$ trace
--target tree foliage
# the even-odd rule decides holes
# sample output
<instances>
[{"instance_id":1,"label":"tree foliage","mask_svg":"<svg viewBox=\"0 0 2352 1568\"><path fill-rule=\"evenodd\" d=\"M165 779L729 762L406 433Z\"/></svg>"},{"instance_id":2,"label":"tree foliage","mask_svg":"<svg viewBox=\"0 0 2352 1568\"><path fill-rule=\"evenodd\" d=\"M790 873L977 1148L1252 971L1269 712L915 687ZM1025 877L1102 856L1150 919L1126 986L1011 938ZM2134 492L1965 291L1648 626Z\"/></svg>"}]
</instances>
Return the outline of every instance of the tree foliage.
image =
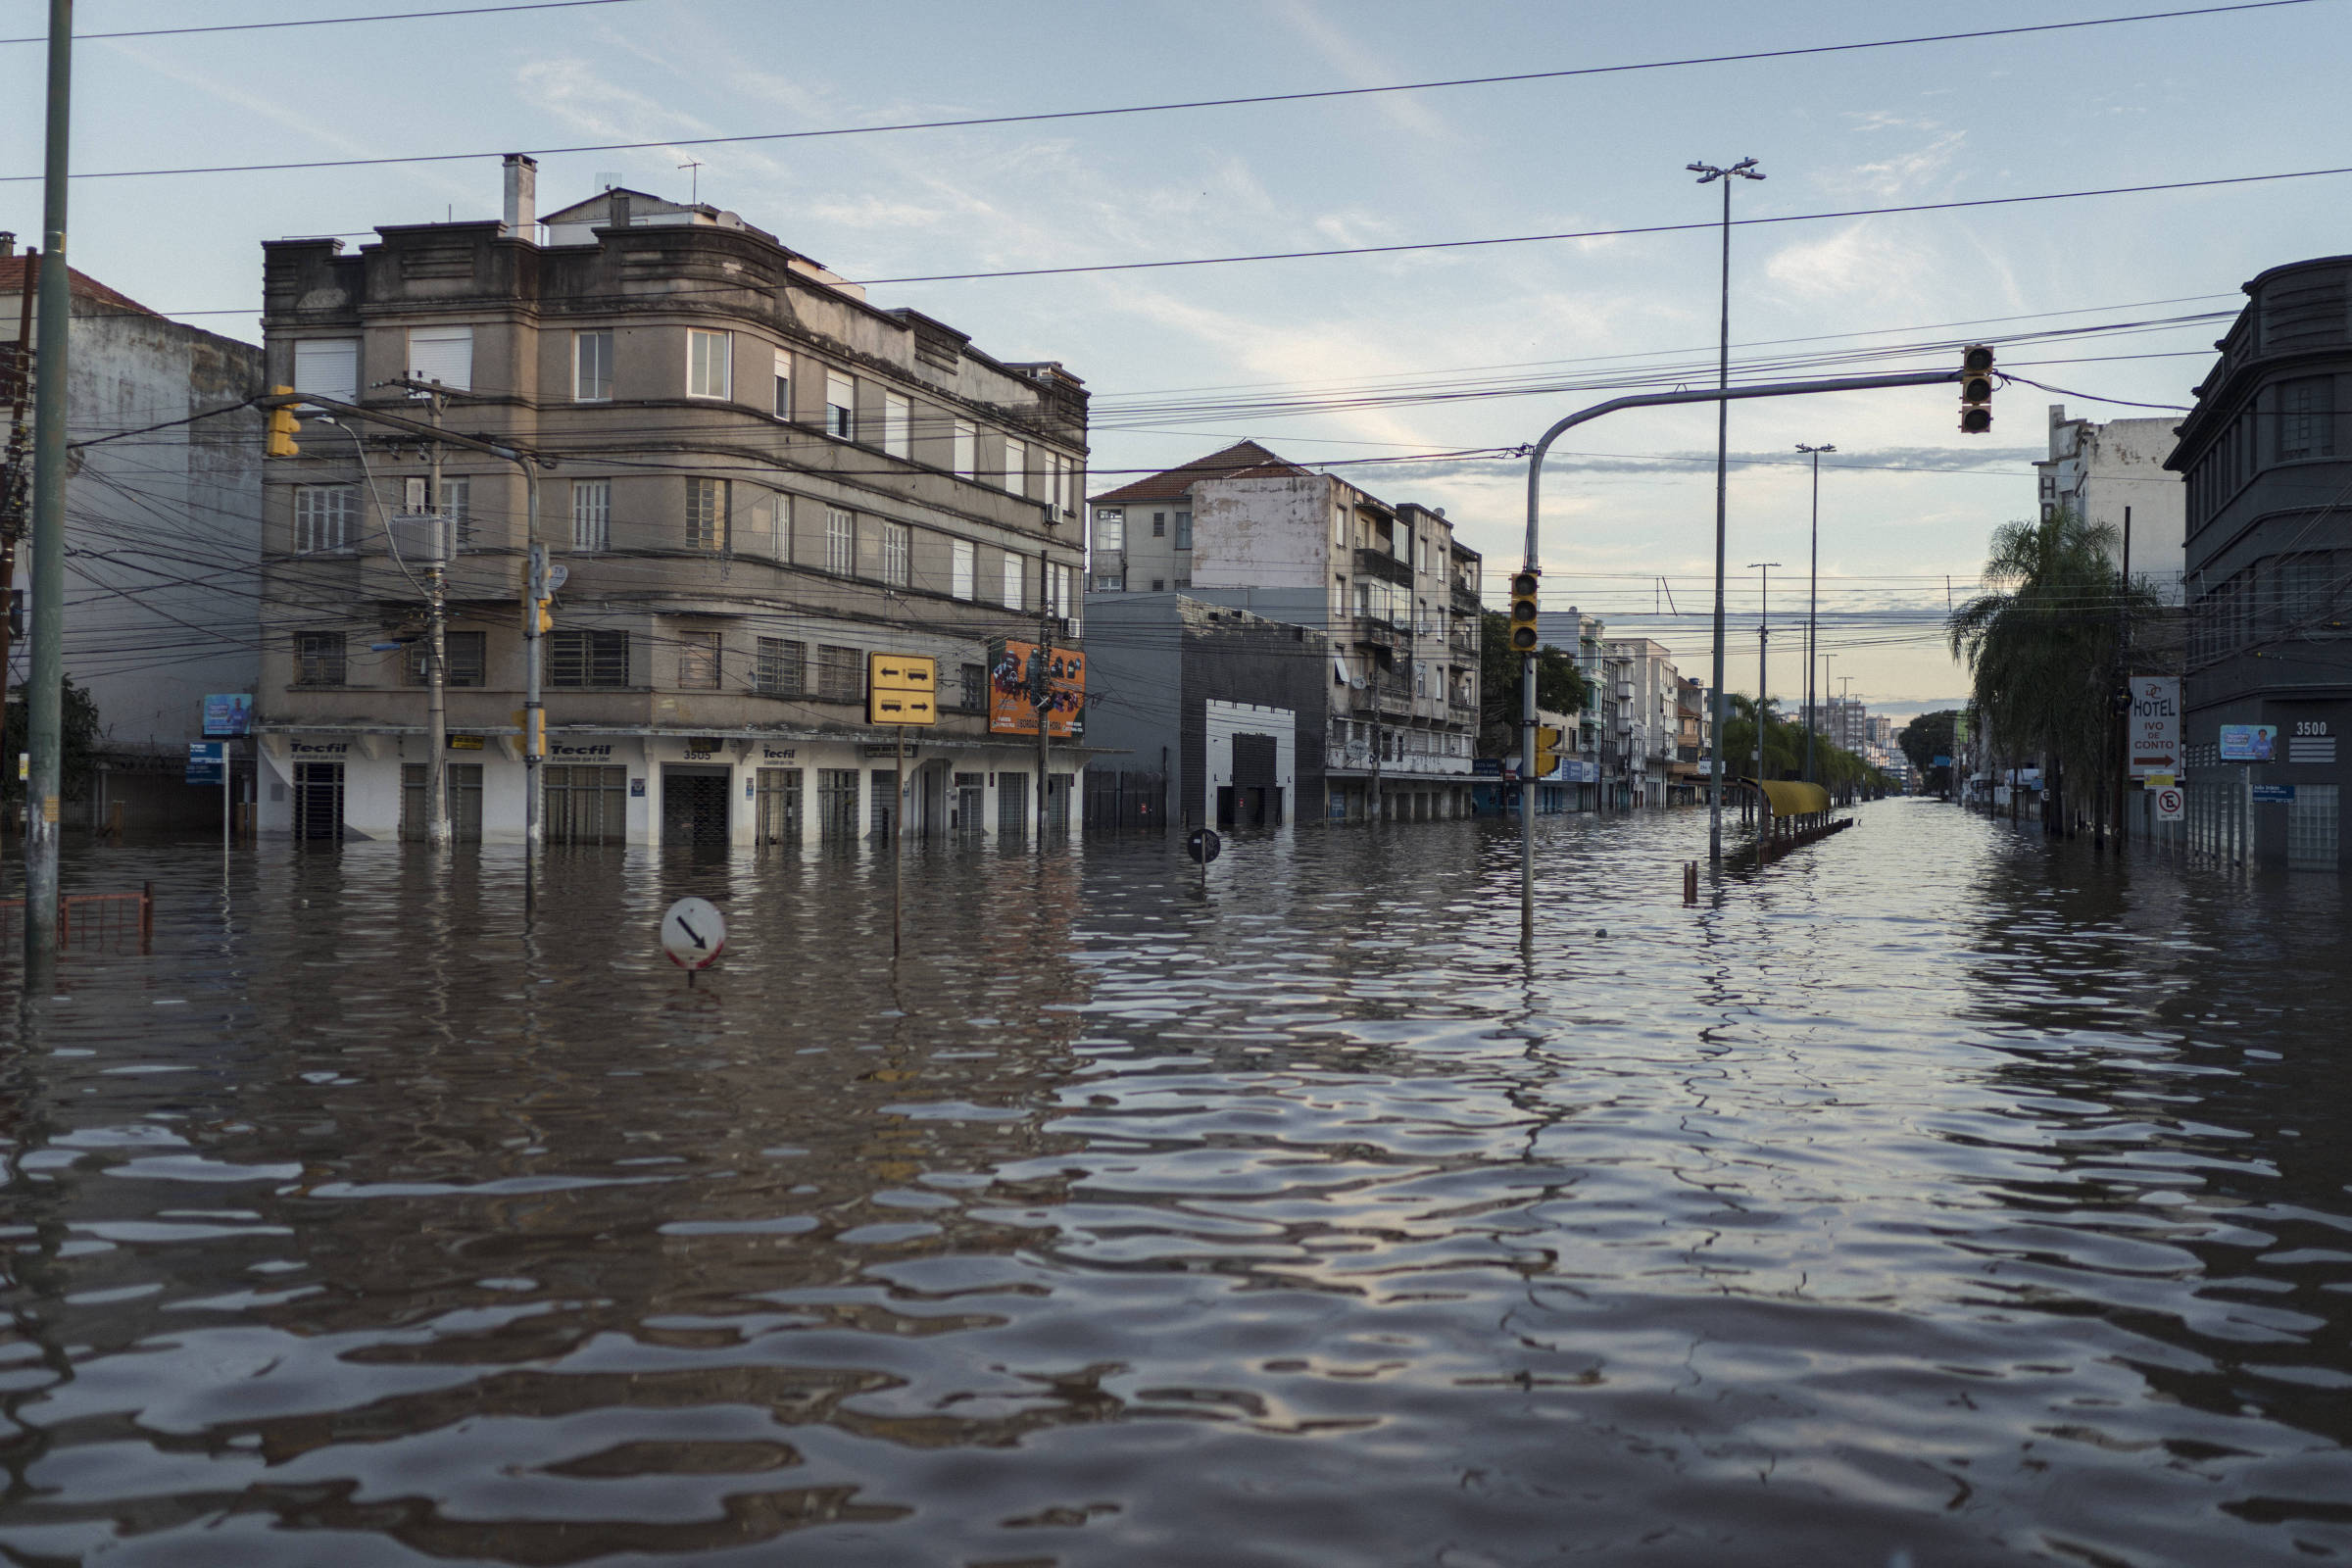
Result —
<instances>
[{"instance_id":1,"label":"tree foliage","mask_svg":"<svg viewBox=\"0 0 2352 1568\"><path fill-rule=\"evenodd\" d=\"M62 718L61 798L86 799L94 768L94 759L100 737L99 713L90 693L68 677L63 678ZM28 749L27 716L24 691L21 686L8 694L4 722L0 722L0 799L14 804L23 800L24 785L17 776L16 759Z\"/></svg>"},{"instance_id":2,"label":"tree foliage","mask_svg":"<svg viewBox=\"0 0 2352 1568\"><path fill-rule=\"evenodd\" d=\"M1493 756L1515 745L1521 710L1522 656L1509 647L1509 617L1500 612L1487 612L1481 617L1481 750ZM1571 713L1582 710L1590 703L1590 688L1572 653L1547 644L1537 651L1537 703L1541 710Z\"/></svg>"},{"instance_id":3,"label":"tree foliage","mask_svg":"<svg viewBox=\"0 0 2352 1568\"><path fill-rule=\"evenodd\" d=\"M1974 705L1985 717L1995 744L2013 757L2040 755L2051 798L2062 800L2062 781L2071 762L2092 777L2103 751L2110 694L2119 680L2117 658L2122 619L2156 609L2156 599L2145 588L2125 582L2110 557L2117 542L2114 528L2088 522L2070 509L2058 509L2039 521L2013 521L1994 531L1984 574L1989 590L1953 611L1947 626L1951 649L1972 672Z\"/></svg>"},{"instance_id":4,"label":"tree foliage","mask_svg":"<svg viewBox=\"0 0 2352 1568\"><path fill-rule=\"evenodd\" d=\"M1836 794L1847 794L1866 789L1885 789L1890 781L1862 758L1817 734L1814 738L1815 779ZM1764 749L1762 778L1790 779L1803 777L1806 732L1801 724L1789 722L1780 713L1777 699L1764 704ZM1727 697L1730 710L1724 725L1724 765L1727 779L1756 776L1756 704L1752 698L1734 692Z\"/></svg>"},{"instance_id":5,"label":"tree foliage","mask_svg":"<svg viewBox=\"0 0 2352 1568\"><path fill-rule=\"evenodd\" d=\"M1949 790L1949 767L1936 765L1935 758L1951 756L1957 715L1956 709L1917 715L1897 736L1897 742L1926 790Z\"/></svg>"}]
</instances>

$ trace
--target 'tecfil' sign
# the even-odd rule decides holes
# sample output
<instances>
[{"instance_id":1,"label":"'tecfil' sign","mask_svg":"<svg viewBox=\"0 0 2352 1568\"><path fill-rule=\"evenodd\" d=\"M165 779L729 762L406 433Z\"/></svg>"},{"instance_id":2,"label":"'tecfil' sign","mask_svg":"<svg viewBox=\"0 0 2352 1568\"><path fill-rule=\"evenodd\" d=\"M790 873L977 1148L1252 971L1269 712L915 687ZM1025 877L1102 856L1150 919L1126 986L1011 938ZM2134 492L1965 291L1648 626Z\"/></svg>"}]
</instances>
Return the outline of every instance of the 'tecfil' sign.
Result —
<instances>
[{"instance_id":1,"label":"'tecfil' sign","mask_svg":"<svg viewBox=\"0 0 2352 1568\"><path fill-rule=\"evenodd\" d=\"M930 656L910 656L877 652L868 654L868 722L877 725L932 726L936 724L937 662Z\"/></svg>"}]
</instances>

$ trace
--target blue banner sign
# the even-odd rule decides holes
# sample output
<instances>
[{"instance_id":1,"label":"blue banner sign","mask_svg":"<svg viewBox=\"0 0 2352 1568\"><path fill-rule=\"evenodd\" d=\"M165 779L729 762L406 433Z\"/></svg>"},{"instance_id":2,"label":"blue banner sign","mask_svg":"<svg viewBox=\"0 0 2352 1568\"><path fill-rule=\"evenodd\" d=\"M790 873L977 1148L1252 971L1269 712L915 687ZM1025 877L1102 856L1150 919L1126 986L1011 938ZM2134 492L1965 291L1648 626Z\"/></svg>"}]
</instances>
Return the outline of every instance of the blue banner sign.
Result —
<instances>
[{"instance_id":1,"label":"blue banner sign","mask_svg":"<svg viewBox=\"0 0 2352 1568\"><path fill-rule=\"evenodd\" d=\"M209 785L218 786L223 783L222 768L224 742L189 742L184 782L190 785Z\"/></svg>"},{"instance_id":2,"label":"blue banner sign","mask_svg":"<svg viewBox=\"0 0 2352 1568\"><path fill-rule=\"evenodd\" d=\"M2256 784L2251 787L2251 798L2254 804L2290 804L2295 798L2295 786L2290 784Z\"/></svg>"},{"instance_id":3,"label":"blue banner sign","mask_svg":"<svg viewBox=\"0 0 2352 1568\"><path fill-rule=\"evenodd\" d=\"M209 737L239 737L250 733L252 698L249 694L213 694L204 699L204 734Z\"/></svg>"}]
</instances>

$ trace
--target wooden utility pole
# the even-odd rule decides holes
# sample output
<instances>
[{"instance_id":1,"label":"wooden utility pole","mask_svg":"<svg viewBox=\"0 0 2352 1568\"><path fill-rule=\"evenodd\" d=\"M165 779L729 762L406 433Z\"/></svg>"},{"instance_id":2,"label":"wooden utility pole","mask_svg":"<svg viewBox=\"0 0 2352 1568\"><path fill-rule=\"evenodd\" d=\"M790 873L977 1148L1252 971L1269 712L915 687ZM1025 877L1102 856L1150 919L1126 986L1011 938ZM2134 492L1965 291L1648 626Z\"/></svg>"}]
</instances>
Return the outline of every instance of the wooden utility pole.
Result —
<instances>
[{"instance_id":1,"label":"wooden utility pole","mask_svg":"<svg viewBox=\"0 0 2352 1568\"><path fill-rule=\"evenodd\" d=\"M0 697L4 692L12 650L13 625L5 612L13 602L17 548L24 530L27 478L25 449L28 433L25 415L32 377L32 338L33 303L40 272L40 251L36 248L27 248L20 280L20 321L12 358L11 419L4 466L0 466Z\"/></svg>"},{"instance_id":2,"label":"wooden utility pole","mask_svg":"<svg viewBox=\"0 0 2352 1568\"><path fill-rule=\"evenodd\" d=\"M1038 853L1043 856L1049 820L1050 757L1049 752L1049 703L1052 691L1052 621L1051 564L1049 552L1041 547L1039 640L1032 695L1037 725L1038 772L1036 824Z\"/></svg>"}]
</instances>

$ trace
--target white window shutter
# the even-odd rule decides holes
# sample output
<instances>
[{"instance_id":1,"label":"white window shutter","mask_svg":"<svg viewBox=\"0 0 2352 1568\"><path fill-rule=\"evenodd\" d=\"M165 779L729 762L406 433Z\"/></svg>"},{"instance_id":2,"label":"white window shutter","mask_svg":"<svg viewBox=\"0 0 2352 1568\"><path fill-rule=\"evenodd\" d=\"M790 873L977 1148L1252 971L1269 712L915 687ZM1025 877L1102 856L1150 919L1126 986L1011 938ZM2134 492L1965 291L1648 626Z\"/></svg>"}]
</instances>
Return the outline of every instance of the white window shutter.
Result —
<instances>
[{"instance_id":1,"label":"white window shutter","mask_svg":"<svg viewBox=\"0 0 2352 1568\"><path fill-rule=\"evenodd\" d=\"M424 382L435 382L455 390L470 390L473 341L471 326L413 328L409 335L409 378Z\"/></svg>"},{"instance_id":2,"label":"white window shutter","mask_svg":"<svg viewBox=\"0 0 2352 1568\"><path fill-rule=\"evenodd\" d=\"M294 389L344 403L357 403L360 343L355 338L298 340L294 347Z\"/></svg>"}]
</instances>

